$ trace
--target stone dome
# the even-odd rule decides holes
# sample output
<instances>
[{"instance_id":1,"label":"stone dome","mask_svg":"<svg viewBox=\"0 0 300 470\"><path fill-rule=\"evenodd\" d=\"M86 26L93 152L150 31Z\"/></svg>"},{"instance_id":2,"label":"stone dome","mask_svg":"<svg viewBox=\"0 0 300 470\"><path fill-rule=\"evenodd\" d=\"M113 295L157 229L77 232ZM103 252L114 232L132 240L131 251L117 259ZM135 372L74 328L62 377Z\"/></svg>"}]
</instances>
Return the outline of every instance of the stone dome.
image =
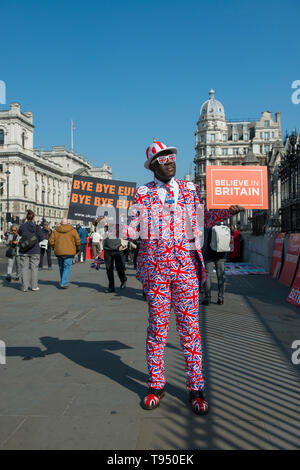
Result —
<instances>
[{"instance_id":1,"label":"stone dome","mask_svg":"<svg viewBox=\"0 0 300 470\"><path fill-rule=\"evenodd\" d=\"M205 101L201 107L200 114L200 119L206 118L204 119L206 119L210 117L211 116L217 116L217 117L225 119L225 115L224 108L221 102L215 99L215 93L213 89L211 89L209 93L209 100Z\"/></svg>"}]
</instances>

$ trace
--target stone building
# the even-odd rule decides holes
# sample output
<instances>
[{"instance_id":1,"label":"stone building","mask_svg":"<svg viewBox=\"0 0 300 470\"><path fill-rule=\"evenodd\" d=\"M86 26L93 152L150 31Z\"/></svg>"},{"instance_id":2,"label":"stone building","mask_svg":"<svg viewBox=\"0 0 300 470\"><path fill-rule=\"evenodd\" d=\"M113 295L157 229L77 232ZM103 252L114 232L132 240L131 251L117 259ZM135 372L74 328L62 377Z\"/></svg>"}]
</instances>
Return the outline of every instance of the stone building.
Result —
<instances>
[{"instance_id":1,"label":"stone building","mask_svg":"<svg viewBox=\"0 0 300 470\"><path fill-rule=\"evenodd\" d=\"M209 99L202 104L195 134L196 140L195 145L196 155L194 160L195 166L195 182L200 185L202 198L206 200L206 165L242 165L247 154L251 149L257 160L257 164L262 165L266 165L267 161L267 156L276 142L281 141L281 131L280 112L276 112L274 120L270 111L263 111L259 119L231 120L226 120L224 108L221 102L215 99L215 93L213 89L209 93Z\"/></svg>"},{"instance_id":2,"label":"stone building","mask_svg":"<svg viewBox=\"0 0 300 470\"><path fill-rule=\"evenodd\" d=\"M35 212L37 222L46 219L53 225L58 220L67 215L72 178L73 174L79 174L111 179L112 175L112 168L105 162L102 167L95 167L87 159L76 153L67 150L65 146L53 146L51 151L45 151L34 148L34 135L33 114L29 112L22 112L19 103L12 103L9 110L0 110L0 187L1 221L0 231L7 229L8 221L21 222L24 218L27 209L31 209Z\"/></svg>"},{"instance_id":3,"label":"stone building","mask_svg":"<svg viewBox=\"0 0 300 470\"><path fill-rule=\"evenodd\" d=\"M281 197L279 176L281 160L284 150L282 142L281 119L281 113L276 111L274 119L270 111L263 111L259 119L226 120L224 108L221 102L215 99L215 93L212 89L209 94L209 99L201 105L200 117L197 123L195 148L196 154L194 161L195 165L195 182L200 185L202 198L206 201L206 165L266 165L268 170L269 210L256 211L248 210L231 218L231 224L238 224L243 244L243 259L257 264L268 270L272 253L274 236L280 230L281 224L280 217Z\"/></svg>"}]
</instances>

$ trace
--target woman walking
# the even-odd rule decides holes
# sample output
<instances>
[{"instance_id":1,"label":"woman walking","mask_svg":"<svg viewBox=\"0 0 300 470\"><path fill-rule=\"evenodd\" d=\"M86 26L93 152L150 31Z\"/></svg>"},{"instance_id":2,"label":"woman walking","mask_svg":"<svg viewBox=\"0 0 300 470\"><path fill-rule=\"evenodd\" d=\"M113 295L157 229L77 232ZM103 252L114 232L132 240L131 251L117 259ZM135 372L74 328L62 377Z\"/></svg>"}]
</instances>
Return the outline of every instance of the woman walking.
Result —
<instances>
[{"instance_id":1,"label":"woman walking","mask_svg":"<svg viewBox=\"0 0 300 470\"><path fill-rule=\"evenodd\" d=\"M16 266L16 273L15 280L17 281L19 280L20 266L19 249L18 245L20 238L18 234L18 229L16 225L12 225L10 234L8 236L7 243L8 249L6 255L8 258L7 273L6 280L11 283L14 262Z\"/></svg>"},{"instance_id":2,"label":"woman walking","mask_svg":"<svg viewBox=\"0 0 300 470\"><path fill-rule=\"evenodd\" d=\"M31 285L32 291L39 291L38 282L38 269L40 258L40 249L39 242L43 240L44 236L40 226L36 225L35 220L35 215L32 210L28 210L25 223L20 226L19 230L19 234L21 238L19 242L20 261L22 282L22 291L26 293Z\"/></svg>"}]
</instances>

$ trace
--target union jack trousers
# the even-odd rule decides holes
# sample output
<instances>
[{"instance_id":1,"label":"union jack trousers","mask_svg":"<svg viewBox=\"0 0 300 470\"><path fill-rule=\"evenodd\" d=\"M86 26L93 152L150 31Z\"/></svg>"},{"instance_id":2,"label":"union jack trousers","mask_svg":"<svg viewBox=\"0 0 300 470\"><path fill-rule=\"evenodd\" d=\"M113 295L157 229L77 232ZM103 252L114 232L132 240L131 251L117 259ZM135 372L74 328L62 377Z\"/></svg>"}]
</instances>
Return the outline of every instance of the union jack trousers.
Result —
<instances>
[{"instance_id":1,"label":"union jack trousers","mask_svg":"<svg viewBox=\"0 0 300 470\"><path fill-rule=\"evenodd\" d=\"M201 236L204 226L210 227L230 216L229 211L223 210L207 211L199 196L199 188L191 183L179 180L175 180L179 186L178 200L175 211L161 203L158 194L155 182L149 183L137 189L136 193L132 219L130 225L123 228L123 235L133 239L142 238L141 244L137 261L137 278L141 282L148 301L149 311L149 323L147 331L146 351L149 376L148 386L152 388L161 389L165 386L164 363L164 351L167 340L171 308L173 307L181 346L185 358L186 384L188 390L203 390L204 386L202 371L202 357L201 340L199 328L199 282L205 282L205 269L201 249ZM188 221L182 217L177 217L176 213L187 209ZM202 207L203 215L203 227L197 214L198 207ZM167 203L173 202L171 196Z\"/></svg>"}]
</instances>

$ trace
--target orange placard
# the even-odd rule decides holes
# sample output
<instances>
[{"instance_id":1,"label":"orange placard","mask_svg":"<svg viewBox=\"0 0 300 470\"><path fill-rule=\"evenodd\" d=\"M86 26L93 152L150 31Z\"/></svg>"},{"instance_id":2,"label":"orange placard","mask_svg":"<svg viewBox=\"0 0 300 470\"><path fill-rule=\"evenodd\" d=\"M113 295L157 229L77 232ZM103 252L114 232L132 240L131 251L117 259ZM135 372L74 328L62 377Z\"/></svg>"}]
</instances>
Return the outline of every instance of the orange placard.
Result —
<instances>
[{"instance_id":1,"label":"orange placard","mask_svg":"<svg viewBox=\"0 0 300 470\"><path fill-rule=\"evenodd\" d=\"M279 280L280 282L289 287L292 283L297 266L300 249L300 233L296 234L290 234L290 238L289 241L287 254L285 258L283 268Z\"/></svg>"},{"instance_id":2,"label":"orange placard","mask_svg":"<svg viewBox=\"0 0 300 470\"><path fill-rule=\"evenodd\" d=\"M299 307L300 307L300 263L299 263L296 277L295 278L294 282L288 296L286 300L290 303Z\"/></svg>"},{"instance_id":3,"label":"orange placard","mask_svg":"<svg viewBox=\"0 0 300 470\"><path fill-rule=\"evenodd\" d=\"M212 166L208 165L206 168L206 183L207 205L208 209L224 209L228 208L232 205L240 205L248 209L268 209L268 189L267 166L259 166Z\"/></svg>"},{"instance_id":4,"label":"orange placard","mask_svg":"<svg viewBox=\"0 0 300 470\"><path fill-rule=\"evenodd\" d=\"M272 258L272 260L270 270L270 275L274 277L273 278L277 277L279 269L280 269L282 261L282 256L284 243L285 233L278 233L275 238L274 243Z\"/></svg>"}]
</instances>

